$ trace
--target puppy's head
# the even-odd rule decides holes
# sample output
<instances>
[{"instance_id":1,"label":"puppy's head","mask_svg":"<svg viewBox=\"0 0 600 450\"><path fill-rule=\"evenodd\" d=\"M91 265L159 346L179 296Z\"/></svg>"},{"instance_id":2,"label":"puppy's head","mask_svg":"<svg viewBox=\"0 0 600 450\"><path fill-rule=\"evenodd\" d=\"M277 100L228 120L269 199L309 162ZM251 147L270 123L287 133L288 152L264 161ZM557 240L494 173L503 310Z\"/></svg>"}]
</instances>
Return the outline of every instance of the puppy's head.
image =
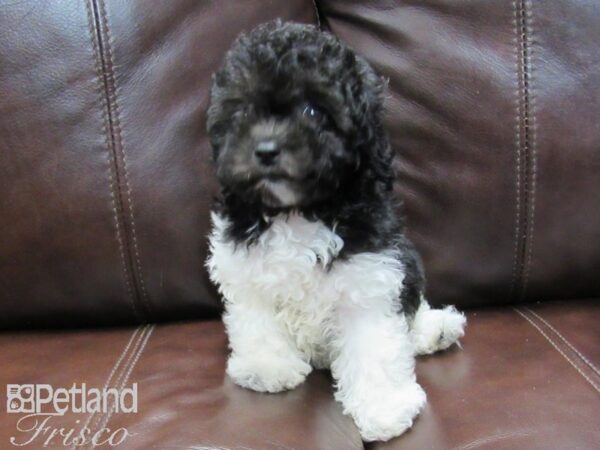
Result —
<instances>
[{"instance_id":1,"label":"puppy's head","mask_svg":"<svg viewBox=\"0 0 600 450\"><path fill-rule=\"evenodd\" d=\"M211 103L208 113L208 131L213 149L218 178L226 192L234 194L243 201L274 209L309 208L344 194L350 186L366 180L389 189L391 185L391 152L381 125L381 103L382 82L367 63L335 37L311 26L277 21L261 25L247 35L240 36L226 56L223 67L215 74L211 94Z\"/></svg>"}]
</instances>

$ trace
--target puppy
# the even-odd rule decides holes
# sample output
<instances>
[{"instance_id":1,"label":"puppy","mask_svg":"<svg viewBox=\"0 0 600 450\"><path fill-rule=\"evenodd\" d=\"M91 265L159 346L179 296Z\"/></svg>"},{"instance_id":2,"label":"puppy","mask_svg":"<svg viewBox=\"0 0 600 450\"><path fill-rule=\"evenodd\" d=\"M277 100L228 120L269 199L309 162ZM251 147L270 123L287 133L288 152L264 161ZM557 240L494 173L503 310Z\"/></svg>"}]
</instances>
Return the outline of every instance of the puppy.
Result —
<instances>
[{"instance_id":1,"label":"puppy","mask_svg":"<svg viewBox=\"0 0 600 450\"><path fill-rule=\"evenodd\" d=\"M213 81L207 127L222 190L212 217L213 224L207 268L225 301L224 319L231 349L226 372L239 385L256 391L273 393L293 388L303 382L313 368L330 368L336 385L335 398L342 403L345 413L352 415L365 441L390 439L408 430L427 399L415 376L415 355L432 353L449 347L464 335L465 318L451 306L441 310L431 309L423 297L424 279L420 257L407 237L392 194L392 151L382 124L382 95L384 84L367 62L335 37L310 26L277 21L262 25L237 39Z\"/></svg>"}]
</instances>

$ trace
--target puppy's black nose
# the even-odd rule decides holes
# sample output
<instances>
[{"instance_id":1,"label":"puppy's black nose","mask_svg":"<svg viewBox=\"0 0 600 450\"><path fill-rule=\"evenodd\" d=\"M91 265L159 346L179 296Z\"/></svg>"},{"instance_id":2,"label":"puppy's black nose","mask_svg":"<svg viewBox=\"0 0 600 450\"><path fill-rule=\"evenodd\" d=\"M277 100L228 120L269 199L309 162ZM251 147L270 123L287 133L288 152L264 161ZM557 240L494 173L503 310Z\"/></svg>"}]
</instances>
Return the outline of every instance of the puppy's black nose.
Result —
<instances>
[{"instance_id":1,"label":"puppy's black nose","mask_svg":"<svg viewBox=\"0 0 600 450\"><path fill-rule=\"evenodd\" d=\"M273 140L265 140L260 142L256 145L255 154L258 161L263 165L268 166L274 164L275 161L280 152L276 142Z\"/></svg>"}]
</instances>

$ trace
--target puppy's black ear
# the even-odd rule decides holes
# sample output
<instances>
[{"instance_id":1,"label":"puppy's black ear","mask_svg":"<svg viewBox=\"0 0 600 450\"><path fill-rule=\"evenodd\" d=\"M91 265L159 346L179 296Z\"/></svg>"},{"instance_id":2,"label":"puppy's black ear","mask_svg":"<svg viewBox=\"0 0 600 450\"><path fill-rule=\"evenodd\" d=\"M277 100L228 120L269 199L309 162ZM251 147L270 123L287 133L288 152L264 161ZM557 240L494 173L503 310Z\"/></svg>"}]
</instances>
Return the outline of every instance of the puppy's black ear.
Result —
<instances>
[{"instance_id":1,"label":"puppy's black ear","mask_svg":"<svg viewBox=\"0 0 600 450\"><path fill-rule=\"evenodd\" d=\"M213 162L216 162L221 144L227 125L224 121L218 119L221 115L219 109L219 105L213 102L208 109L207 118L207 131L212 150L212 154Z\"/></svg>"},{"instance_id":2,"label":"puppy's black ear","mask_svg":"<svg viewBox=\"0 0 600 450\"><path fill-rule=\"evenodd\" d=\"M385 80L376 73L366 60L357 56L356 63L358 79L357 84L354 88L354 115L357 126L357 143L360 147L361 164L365 165L364 169L372 178L374 182L385 190L391 190L394 179L392 165L393 154L388 137L383 125L383 96L386 86Z\"/></svg>"},{"instance_id":3,"label":"puppy's black ear","mask_svg":"<svg viewBox=\"0 0 600 450\"><path fill-rule=\"evenodd\" d=\"M224 109L224 96L223 91L228 83L228 77L224 68L222 68L212 75L212 84L210 92L210 105L207 112L207 117L206 126L207 132L212 149L212 153L213 161L216 161L227 130L231 124L230 116Z\"/></svg>"}]
</instances>

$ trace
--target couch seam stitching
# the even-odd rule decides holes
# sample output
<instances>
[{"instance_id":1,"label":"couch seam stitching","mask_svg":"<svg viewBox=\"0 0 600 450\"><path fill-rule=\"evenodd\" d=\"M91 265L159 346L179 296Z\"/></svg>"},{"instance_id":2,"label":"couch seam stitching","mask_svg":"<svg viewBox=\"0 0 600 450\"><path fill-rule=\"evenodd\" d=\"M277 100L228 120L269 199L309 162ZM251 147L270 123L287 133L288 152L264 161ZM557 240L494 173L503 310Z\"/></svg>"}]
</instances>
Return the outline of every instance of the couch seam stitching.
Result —
<instances>
[{"instance_id":1,"label":"couch seam stitching","mask_svg":"<svg viewBox=\"0 0 600 450\"><path fill-rule=\"evenodd\" d=\"M527 254L524 258L523 269L523 282L521 298L525 297L527 292L533 249L533 243L535 228L536 179L537 175L536 121L535 116L536 111L535 96L533 81L533 73L534 69L532 56L533 22L533 7L531 2L524 0L523 20L527 38L524 42L527 51L526 56L527 92L527 126L528 152L529 162L527 166L529 171L528 178L529 197L527 203L529 211L527 238L525 242L526 246Z\"/></svg>"},{"instance_id":2,"label":"couch seam stitching","mask_svg":"<svg viewBox=\"0 0 600 450\"><path fill-rule=\"evenodd\" d=\"M113 366L111 371L104 385L103 389L106 390L110 384L119 366L120 366L134 341L137 336L138 332L142 329L142 326L138 326L133 332L130 337L128 342L122 351L120 355L117 360ZM82 428L83 429L87 427L91 424L96 413L91 413ZM72 450L76 448L75 441Z\"/></svg>"},{"instance_id":3,"label":"couch seam stitching","mask_svg":"<svg viewBox=\"0 0 600 450\"><path fill-rule=\"evenodd\" d=\"M514 310L531 324L552 346L564 359L568 361L571 366L600 394L600 386L596 385L564 352L558 346L535 322L519 309L515 307Z\"/></svg>"},{"instance_id":4,"label":"couch seam stitching","mask_svg":"<svg viewBox=\"0 0 600 450\"><path fill-rule=\"evenodd\" d=\"M515 16L515 24L517 59L517 112L515 145L516 149L516 190L515 237L512 280L510 290L510 298L523 300L526 294L532 256L532 241L534 230L535 203L536 160L537 156L533 134L534 112L532 85L531 79L532 75L531 52L530 44L531 38L531 14L529 2L525 0L516 0L513 4Z\"/></svg>"},{"instance_id":5,"label":"couch seam stitching","mask_svg":"<svg viewBox=\"0 0 600 450\"><path fill-rule=\"evenodd\" d=\"M104 0L98 0L100 6L101 14L107 38L106 41L107 58L110 65L107 75L110 77L112 84L112 101L115 111L115 119L114 121L119 145L118 146L123 163L123 171L126 196L131 227L131 231L137 276L136 278L139 284L142 299L147 313L151 312L146 288L142 273L142 267L138 244L134 215L134 208L132 191L128 176L128 163L124 148L125 146L121 125L120 114L120 108L118 100L118 85L114 73L114 69L112 49L112 37L109 26L106 8Z\"/></svg>"},{"instance_id":6,"label":"couch seam stitching","mask_svg":"<svg viewBox=\"0 0 600 450\"><path fill-rule=\"evenodd\" d=\"M143 339L135 357L131 362L128 368L122 374L123 376L121 380L120 386L117 387L117 389L122 390L125 386L129 379L133 370L134 369L145 350L152 334L155 328L155 325L151 325L146 328L148 330ZM100 429L105 428L108 424L114 412L115 406L114 401L107 415L105 415L104 419L100 425Z\"/></svg>"},{"instance_id":7,"label":"couch seam stitching","mask_svg":"<svg viewBox=\"0 0 600 450\"><path fill-rule=\"evenodd\" d=\"M137 337L130 353L124 365L119 372L119 374L111 387L118 389L124 376L128 369L132 364L134 360L137 361L136 356L138 354L144 340L147 335L147 332L150 327L149 325L143 325L141 333ZM112 404L110 409L104 413L98 414L90 424L90 436L102 428L106 418L114 406ZM93 448L93 442L92 446L86 448Z\"/></svg>"},{"instance_id":8,"label":"couch seam stitching","mask_svg":"<svg viewBox=\"0 0 600 450\"><path fill-rule=\"evenodd\" d=\"M542 317L538 314L532 310L528 308L523 308L528 312L533 315L541 321L550 329L580 358L597 374L600 375L600 370L586 357L579 351L557 330L547 321Z\"/></svg>"},{"instance_id":9,"label":"couch seam stitching","mask_svg":"<svg viewBox=\"0 0 600 450\"><path fill-rule=\"evenodd\" d=\"M453 448L453 450L468 450L480 448L484 445L488 443L497 442L501 440L509 439L515 437L525 437L530 436L535 429L528 428L523 430L511 431L506 431L508 432L493 434L495 435L481 437L462 445Z\"/></svg>"},{"instance_id":10,"label":"couch seam stitching","mask_svg":"<svg viewBox=\"0 0 600 450\"><path fill-rule=\"evenodd\" d=\"M122 226L119 216L117 205L117 199L115 193L115 184L119 193L120 191L117 166L113 151L114 145L108 114L109 106L107 102L106 91L106 87L103 82L104 74L101 50L97 41L100 37L101 31L97 27L94 17L93 4L94 0L90 0L86 5L88 20L88 26L91 36L92 47L94 52L94 60L98 90L98 94L102 108L102 116L107 154L109 184L114 223L115 225L115 235L118 245L127 293L135 316L139 316L139 312L136 305L131 279L131 275L128 266L125 254L125 248L123 236L120 231ZM116 174L113 176L113 169Z\"/></svg>"},{"instance_id":11,"label":"couch seam stitching","mask_svg":"<svg viewBox=\"0 0 600 450\"><path fill-rule=\"evenodd\" d=\"M521 69L519 30L519 17L518 0L514 0L513 5L514 12L515 52L516 80L517 85L516 92L515 142L515 189L516 193L515 198L514 240L514 250L512 278L510 287L509 298L514 297L518 285L520 236L521 210L521 132L521 125L522 109L521 104L522 100Z\"/></svg>"},{"instance_id":12,"label":"couch seam stitching","mask_svg":"<svg viewBox=\"0 0 600 450\"><path fill-rule=\"evenodd\" d=\"M520 214L521 219L520 228L520 240L518 270L518 287L517 296L522 299L523 289L523 277L524 263L528 233L528 218L529 184L528 173L529 153L528 130L528 85L526 64L527 52L526 42L527 42L526 28L524 18L524 11L526 7L526 0L519 0L519 5L518 9L519 17L519 34L520 44L519 48L520 68L520 74L522 86L521 97L522 107L520 121L520 128L519 132L523 134L521 145L521 162L522 178L521 204L522 210Z\"/></svg>"},{"instance_id":13,"label":"couch seam stitching","mask_svg":"<svg viewBox=\"0 0 600 450\"><path fill-rule=\"evenodd\" d=\"M119 373L116 378L116 380L111 387L116 387L119 381L134 357L145 334L147 326L142 326L142 331L137 337L133 346L131 352L128 356L124 366L120 368ZM90 433L97 429L97 427L102 421L108 412L98 413L90 423Z\"/></svg>"}]
</instances>

